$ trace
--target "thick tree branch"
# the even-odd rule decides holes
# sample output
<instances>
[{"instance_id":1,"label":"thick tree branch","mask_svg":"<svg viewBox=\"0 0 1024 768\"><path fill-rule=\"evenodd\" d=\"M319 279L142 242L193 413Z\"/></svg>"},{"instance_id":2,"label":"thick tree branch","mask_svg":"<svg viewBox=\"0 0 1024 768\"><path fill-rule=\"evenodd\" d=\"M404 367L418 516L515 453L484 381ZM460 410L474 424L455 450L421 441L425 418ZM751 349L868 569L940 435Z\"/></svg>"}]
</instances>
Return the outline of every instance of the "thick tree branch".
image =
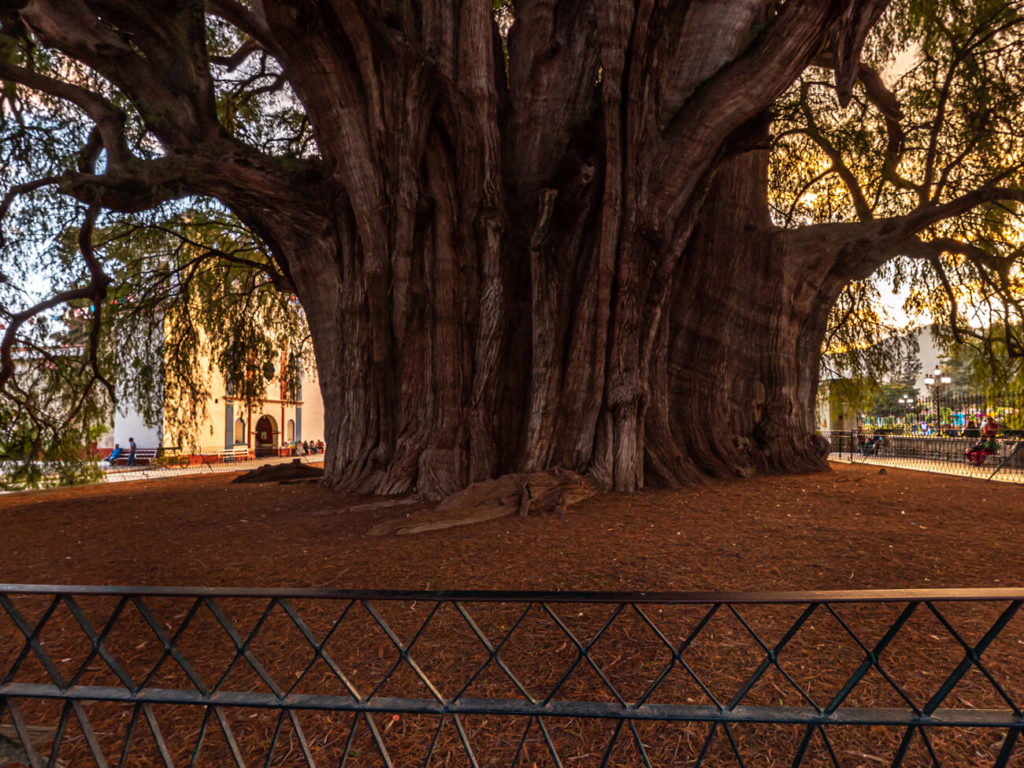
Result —
<instances>
[{"instance_id":1,"label":"thick tree branch","mask_svg":"<svg viewBox=\"0 0 1024 768\"><path fill-rule=\"evenodd\" d=\"M835 4L822 0L804 0L785 3L755 44L746 52L724 67L700 88L674 117L663 135L667 152L655 179L654 189L659 190L660 201L655 218L674 221L687 202L700 175L701 159L710 157L723 137L768 106L799 74L822 48L825 37L838 22ZM850 45L858 39L859 15L874 19L884 4L875 0L855 0L847 4L842 16L846 29L841 36L846 57L852 56Z\"/></svg>"},{"instance_id":2,"label":"thick tree branch","mask_svg":"<svg viewBox=\"0 0 1024 768\"><path fill-rule=\"evenodd\" d=\"M244 6L235 0L207 0L206 5L210 12L236 27L247 35L261 47L276 58L283 64L287 59L285 52L278 44L271 28L262 12L262 3L255 3L251 9ZM245 46L236 55L241 54Z\"/></svg>"},{"instance_id":3,"label":"thick tree branch","mask_svg":"<svg viewBox=\"0 0 1024 768\"><path fill-rule=\"evenodd\" d=\"M902 125L903 111L896 96L886 85L877 71L862 62L857 69L857 77L869 102L877 109L885 121L887 140L881 168L881 176L897 187L916 192L920 201L925 203L927 196L924 187L904 178L897 172L905 147L906 135ZM823 52L813 61L816 65L828 68L835 68L835 59L831 52Z\"/></svg>"},{"instance_id":4,"label":"thick tree branch","mask_svg":"<svg viewBox=\"0 0 1024 768\"><path fill-rule=\"evenodd\" d=\"M832 26L830 33L830 46L833 59L837 93L841 107L845 107L850 100L854 83L858 77L861 50L868 33L888 5L890 0L865 0L861 2L847 2L842 15L836 24Z\"/></svg>"},{"instance_id":5,"label":"thick tree branch","mask_svg":"<svg viewBox=\"0 0 1024 768\"><path fill-rule=\"evenodd\" d=\"M188 163L177 158L164 158L152 160L133 160L103 174L70 171L60 176L59 187L61 192L90 205L99 205L110 210L125 213L147 210L165 202L183 197L197 192L188 172Z\"/></svg>"},{"instance_id":6,"label":"thick tree branch","mask_svg":"<svg viewBox=\"0 0 1024 768\"><path fill-rule=\"evenodd\" d=\"M123 132L125 117L124 112L98 94L76 85L55 79L0 60L0 79L21 84L31 89L51 95L74 104L83 110L95 124L108 155L108 162L112 165L118 164L129 154Z\"/></svg>"},{"instance_id":7,"label":"thick tree branch","mask_svg":"<svg viewBox=\"0 0 1024 768\"><path fill-rule=\"evenodd\" d=\"M983 186L944 203L936 203L920 207L903 217L896 217L890 220L907 236L920 231L937 222L963 214L980 205L1005 201L1024 203L1024 189L990 186ZM1007 171L992 181L993 185L998 183L1011 173Z\"/></svg>"},{"instance_id":8,"label":"thick tree branch","mask_svg":"<svg viewBox=\"0 0 1024 768\"><path fill-rule=\"evenodd\" d=\"M820 147L831 162L831 169L835 171L843 182L850 196L859 220L868 220L873 218L872 210L855 175L845 163L841 153L818 128L807 100L810 84L805 82L801 88L800 104L806 123L803 133Z\"/></svg>"},{"instance_id":9,"label":"thick tree branch","mask_svg":"<svg viewBox=\"0 0 1024 768\"><path fill-rule=\"evenodd\" d=\"M921 207L906 215L854 222L818 224L780 233L808 253L822 253L843 254L837 266L838 273L846 280L862 279L891 258L915 247L916 234L941 221L966 213L980 205L1005 201L1024 202L1024 190L994 187L983 187L946 203ZM950 239L945 241L958 252L978 257L980 251L969 246Z\"/></svg>"},{"instance_id":10,"label":"thick tree branch","mask_svg":"<svg viewBox=\"0 0 1024 768\"><path fill-rule=\"evenodd\" d=\"M60 189L84 201L123 211L135 211L188 194L212 194L232 206L244 197L244 202L259 209L259 217L275 207L280 190L290 188L313 164L305 162L287 164L263 155L228 136L217 117L206 53L204 17L188 4L139 4L125 0L103 0L101 7L82 0L32 0L20 15L44 45L59 49L98 72L129 96L146 126L164 144L166 156L147 162L128 157L121 163L111 163L105 174L65 174ZM39 87L46 86L62 98L77 99L104 128L112 117L103 100L78 86L32 81ZM248 33L266 34L263 16L230 0L215 0L210 4Z\"/></svg>"},{"instance_id":11,"label":"thick tree branch","mask_svg":"<svg viewBox=\"0 0 1024 768\"><path fill-rule=\"evenodd\" d=\"M140 113L151 131L165 143L181 148L219 133L211 76L207 68L203 17L195 14L189 4L139 4L121 0L108 0L103 5L103 17L84 0L31 0L20 16L44 44L56 48L100 73L142 107Z\"/></svg>"}]
</instances>

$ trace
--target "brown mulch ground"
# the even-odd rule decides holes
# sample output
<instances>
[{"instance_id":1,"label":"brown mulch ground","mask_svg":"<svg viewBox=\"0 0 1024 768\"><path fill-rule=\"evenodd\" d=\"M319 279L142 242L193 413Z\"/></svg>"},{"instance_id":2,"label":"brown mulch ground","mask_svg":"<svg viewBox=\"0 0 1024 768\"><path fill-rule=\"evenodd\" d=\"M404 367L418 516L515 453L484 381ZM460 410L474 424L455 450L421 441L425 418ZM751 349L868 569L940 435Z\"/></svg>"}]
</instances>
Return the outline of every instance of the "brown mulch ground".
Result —
<instances>
[{"instance_id":1,"label":"brown mulch ground","mask_svg":"<svg viewBox=\"0 0 1024 768\"><path fill-rule=\"evenodd\" d=\"M828 474L710 483L698 489L598 495L578 504L562 517L505 518L468 527L411 536L376 538L365 535L374 526L419 507L348 512L368 499L331 493L315 485L231 484L229 474L0 496L1 582L30 583L432 589L643 590L778 590L1021 586L1024 574L1019 522L1024 511L1024 487L906 471L839 464ZM789 647L786 668L817 700L830 698L864 655L832 617L817 613ZM718 698L728 701L764 655L736 617L724 611L713 618L685 658ZM893 675L924 698L964 654L938 620L922 609L888 651ZM666 647L629 611L591 651L627 700L634 700L665 665ZM549 690L576 656L573 645L542 610L536 609L514 630L503 652L531 690ZM453 609L446 605L417 643L427 676L457 686L487 659L480 643ZM330 651L362 691L373 686L398 659L368 613L359 606L343 624L349 634ZM735 751L720 728L705 765L735 765L737 750L750 765L789 765L801 729L734 726ZM253 651L275 675L294 675L311 663L312 652L278 609L262 629ZM708 726L647 723L636 732L655 765L691 765L700 752ZM600 765L612 726L602 720L547 722L564 765ZM376 719L396 765L421 764L438 719L406 715ZM902 732L877 726L860 734L828 732L842 765L891 763ZM1005 733L946 731L930 740L947 765L991 765ZM232 659L214 619L204 609L180 639L204 675L221 674ZM1024 699L1024 620L1015 618L989 651L994 676L1019 700ZM519 742L490 717L462 718L483 765L512 765ZM336 766L350 730L351 719L319 715L302 724L319 761ZM135 636L107 639L128 666L151 667L161 654L137 615L116 624L115 630L137 623ZM265 754L277 717L231 711L227 716L238 739L254 755ZM89 654L74 645L75 623L61 605L42 637L73 671ZM881 605L838 612L869 644L876 642L902 606ZM949 607L950 622L970 643L976 643L1004 605ZM663 606L648 611L677 645L691 631L706 609ZM749 608L740 614L773 645L801 610ZM949 703L969 708L1006 707L980 673L954 690ZM554 611L582 638L593 637L612 610L566 605ZM779 674L756 685L744 703L801 705L800 695ZM90 704L102 740L122 741L132 708ZM652 700L704 703L707 695L677 668ZM473 616L492 642L501 641L518 616L501 607L475 606ZM393 605L380 610L406 643L427 616L424 606ZM585 662L556 698L610 698ZM460 736L450 721L441 731L432 765L465 765ZM154 715L166 732L186 732L194 745L202 714L157 709ZM905 706L879 676L853 694L858 706ZM290 723L285 723L270 765L305 765ZM311 603L302 609L317 637L325 637L339 606ZM353 739L349 765L381 763L366 726ZM518 764L554 765L535 723ZM153 613L171 632L181 625L189 603L155 601ZM72 721L60 757L70 765L93 765L80 749L84 740ZM267 604L224 606L244 637ZM212 725L197 765L231 765ZM642 765L628 727L608 765ZM508 684L491 667L473 695L507 696ZM402 667L380 695L421 695L398 689L419 684L410 670ZM11 662L13 629L0 615L0 677ZM151 745L140 737L128 766L160 765ZM817 734L806 765L831 765L826 746ZM905 765L930 764L926 745L917 738ZM25 704L26 720L40 723L53 712ZM260 682L252 677L235 681L238 690L259 690ZM44 607L22 602L26 616L39 616ZM189 752L167 738L179 759ZM102 605L96 604L94 623L103 624ZM167 687L182 683L165 670ZM27 661L16 679L33 674Z\"/></svg>"}]
</instances>

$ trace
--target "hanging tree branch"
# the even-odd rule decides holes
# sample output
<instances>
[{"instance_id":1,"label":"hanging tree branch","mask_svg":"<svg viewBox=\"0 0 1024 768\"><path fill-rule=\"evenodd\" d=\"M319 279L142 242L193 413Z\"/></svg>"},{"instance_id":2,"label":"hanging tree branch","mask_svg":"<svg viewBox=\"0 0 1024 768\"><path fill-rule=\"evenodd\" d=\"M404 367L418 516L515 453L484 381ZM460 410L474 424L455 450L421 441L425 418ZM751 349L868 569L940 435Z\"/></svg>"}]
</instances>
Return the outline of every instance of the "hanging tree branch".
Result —
<instances>
[{"instance_id":1,"label":"hanging tree branch","mask_svg":"<svg viewBox=\"0 0 1024 768\"><path fill-rule=\"evenodd\" d=\"M859 219L863 221L873 219L873 213L855 175L846 164L840 152L821 131L816 124L813 113L807 101L810 84L805 82L801 87L800 105L806 121L806 127L803 132L810 139L824 152L831 162L831 170L835 171L843 182L850 196Z\"/></svg>"},{"instance_id":2,"label":"hanging tree branch","mask_svg":"<svg viewBox=\"0 0 1024 768\"><path fill-rule=\"evenodd\" d=\"M78 242L80 250L90 275L90 295L94 308L89 336L88 356L93 375L93 381L97 381L105 387L112 403L117 403L116 391L113 385L100 370L99 361L99 349L102 326L103 306L111 279L104 271L94 251L92 240L96 221L100 211L99 206L91 206L87 212L79 233Z\"/></svg>"},{"instance_id":3,"label":"hanging tree branch","mask_svg":"<svg viewBox=\"0 0 1024 768\"><path fill-rule=\"evenodd\" d=\"M924 187L900 175L898 169L906 146L906 135L902 123L904 116L903 110L894 92L886 86L880 74L870 66L860 62L856 72L856 78L863 88L866 98L881 114L885 123L887 143L883 153L881 169L881 177L899 188L916 192L920 203L924 204L928 198ZM813 63L826 68L835 68L835 58L829 50L818 55Z\"/></svg>"},{"instance_id":4,"label":"hanging tree branch","mask_svg":"<svg viewBox=\"0 0 1024 768\"><path fill-rule=\"evenodd\" d=\"M89 283L79 288L62 291L19 312L12 313L0 345L0 391L17 374L13 352L18 339L18 332L26 322L48 310L76 300L90 300L94 307L87 352L90 367L92 371L92 381L103 384L112 400L116 402L115 389L100 370L98 357L100 335L102 323L102 304L106 297L111 278L104 271L93 250L91 239L96 220L100 211L99 207L92 207L87 211L79 235L78 244L89 274Z\"/></svg>"},{"instance_id":5,"label":"hanging tree branch","mask_svg":"<svg viewBox=\"0 0 1024 768\"><path fill-rule=\"evenodd\" d=\"M123 132L126 117L124 113L101 95L74 84L58 80L0 60L0 79L20 84L30 89L45 93L76 105L94 122L96 129L108 156L108 164L114 167L130 156Z\"/></svg>"},{"instance_id":6,"label":"hanging tree branch","mask_svg":"<svg viewBox=\"0 0 1024 768\"><path fill-rule=\"evenodd\" d=\"M20 195L27 194L48 185L58 184L60 180L60 176L49 176L18 185L15 185L8 189L0 203L0 248L4 247L7 243L3 228L3 222L7 215L11 206L16 198Z\"/></svg>"},{"instance_id":7,"label":"hanging tree branch","mask_svg":"<svg viewBox=\"0 0 1024 768\"><path fill-rule=\"evenodd\" d=\"M976 245L951 238L936 238L926 241L914 236L906 245L906 255L926 259L934 269L951 303L951 330L958 343L964 343L965 331L959 321L958 305L951 282L941 262L942 254L955 254L965 257L974 267L979 278L1003 306L1007 320L1005 328L1009 357L1020 357L1014 343L1016 339L1009 320L1009 311L1011 307L1021 316L1023 308L1015 295L1000 281L995 280L990 273L994 272L1002 279L1006 275L1010 259L999 257ZM969 329L966 333L977 339L982 336Z\"/></svg>"}]
</instances>

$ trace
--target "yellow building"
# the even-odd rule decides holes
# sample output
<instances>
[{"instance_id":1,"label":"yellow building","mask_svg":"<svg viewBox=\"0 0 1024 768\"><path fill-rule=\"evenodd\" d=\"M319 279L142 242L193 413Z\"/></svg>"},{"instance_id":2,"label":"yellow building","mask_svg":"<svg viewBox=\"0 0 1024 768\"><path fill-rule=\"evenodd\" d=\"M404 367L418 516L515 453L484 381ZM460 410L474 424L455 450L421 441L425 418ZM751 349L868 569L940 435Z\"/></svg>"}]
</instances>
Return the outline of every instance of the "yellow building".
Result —
<instances>
[{"instance_id":1,"label":"yellow building","mask_svg":"<svg viewBox=\"0 0 1024 768\"><path fill-rule=\"evenodd\" d=\"M283 358L265 388L261 402L252 405L234 396L223 375L208 361L201 382L210 395L193 409L181 406L173 385L165 387L163 417L160 424L147 424L142 414L130 406L119 407L114 417L114 428L100 442L100 450L108 451L117 443L124 447L132 436L140 449L159 448L169 451L214 457L230 451L251 456L289 455L296 443L323 441L323 407L316 371L302 371L297 391L289 394L280 373L284 368Z\"/></svg>"}]
</instances>

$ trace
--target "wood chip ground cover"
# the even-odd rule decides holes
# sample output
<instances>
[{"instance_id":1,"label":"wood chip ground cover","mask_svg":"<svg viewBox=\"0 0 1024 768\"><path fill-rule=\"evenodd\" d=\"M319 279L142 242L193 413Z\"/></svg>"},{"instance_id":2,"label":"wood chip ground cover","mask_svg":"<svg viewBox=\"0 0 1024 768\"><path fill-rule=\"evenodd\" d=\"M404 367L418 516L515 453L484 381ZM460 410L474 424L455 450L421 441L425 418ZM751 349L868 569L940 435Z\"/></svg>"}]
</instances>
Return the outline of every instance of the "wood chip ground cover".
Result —
<instances>
[{"instance_id":1,"label":"wood chip ground cover","mask_svg":"<svg viewBox=\"0 0 1024 768\"><path fill-rule=\"evenodd\" d=\"M405 537L368 537L372 527L427 509L425 504L378 508L365 497L337 495L314 485L230 484L230 474L0 496L4 583L45 583L425 589L660 590L773 590L1022 586L1024 565L1019 529L1024 509L1024 487L910 472L837 464L832 473L712 483L692 490L595 495L558 515L504 518L460 528ZM876 642L901 607L881 604L815 612L743 702L747 704L806 704L784 671L818 703L832 697L864 655L839 619L867 642ZM729 701L765 655L742 621L772 646L799 615L800 607L716 612L683 655L700 684L677 663L648 700L652 703ZM918 611L887 651L887 670L919 705L963 657L963 649L941 624L944 617L969 644L977 642L1005 603ZM578 656L573 642L541 607L517 608L479 604L466 607L493 644L510 633L501 655L532 694L544 696ZM590 650L594 660L624 699L635 702L672 660L666 645L631 608L617 618ZM328 646L360 692L372 689L397 662L398 669L377 695L429 695L366 611L355 605ZM443 606L419 636L413 652L424 673L448 697L459 690L488 657L478 637L452 606ZM395 765L421 765L436 734L433 765L468 765L459 732L451 718L404 714L373 719ZM537 722L476 715L461 720L481 765L555 765ZM623 728L607 765L642 765L639 742L654 765L691 765L703 748L709 725L643 723ZM737 750L748 765L789 765L804 731L798 726L747 725L717 730L704 765L738 765ZM279 735L269 765L305 766L293 723L271 712L231 710L226 716L249 764L263 764L275 731ZM890 764L903 734L899 728L828 729L829 745L815 732L805 765L831 765L830 745L842 765ZM270 612L250 649L275 680L294 680L317 659L280 607ZM905 765L931 765L930 746L944 765L992 765L1005 732L931 730L928 744L915 734ZM614 725L601 719L547 719L543 722L564 766L601 765ZM180 645L206 681L224 676L235 648L205 607L181 634ZM1024 618L1016 616L985 655L990 673L1017 703L1024 700ZM129 610L111 629L107 646L135 675L153 666L163 650L141 617ZM334 766L348 745L352 716L328 713L297 716L318 765ZM202 710L156 706L153 713L177 762L187 764L203 726ZM40 637L68 671L80 668L91 650L70 615L58 614ZM111 765L133 718L132 706L86 704ZM646 606L643 612L673 644L683 641L707 610L684 606ZM562 604L552 610L579 638L593 638L615 607ZM986 677L974 670L950 694L949 704L971 708L1006 707ZM558 690L555 698L612 701L614 696L585 661ZM399 603L380 606L381 614L405 641L415 635L431 607ZM849 703L861 706L906 706L877 672L854 690ZM359 721L347 765L378 765L382 762L366 721ZM515 697L515 686L490 664L465 695ZM340 606L314 601L295 606L319 638L328 634ZM197 765L230 765L225 738L215 723L206 729ZM92 766L81 729L71 720L58 757L67 765ZM141 721L127 766L161 765L155 742ZM226 601L222 608L244 637L268 605ZM190 605L170 597L150 607L169 632L180 627ZM328 670L314 666L300 684L304 692L344 693ZM241 691L266 689L250 666L236 664L225 684ZM60 706L25 702L24 717L32 725L55 725ZM17 654L10 622L0 621L0 670ZM154 678L166 686L188 685L181 670L165 664ZM110 685L111 672L90 661L82 680ZM82 608L100 626L111 606L85 600ZM23 599L26 616L46 610ZM26 661L19 675L42 675Z\"/></svg>"}]
</instances>

